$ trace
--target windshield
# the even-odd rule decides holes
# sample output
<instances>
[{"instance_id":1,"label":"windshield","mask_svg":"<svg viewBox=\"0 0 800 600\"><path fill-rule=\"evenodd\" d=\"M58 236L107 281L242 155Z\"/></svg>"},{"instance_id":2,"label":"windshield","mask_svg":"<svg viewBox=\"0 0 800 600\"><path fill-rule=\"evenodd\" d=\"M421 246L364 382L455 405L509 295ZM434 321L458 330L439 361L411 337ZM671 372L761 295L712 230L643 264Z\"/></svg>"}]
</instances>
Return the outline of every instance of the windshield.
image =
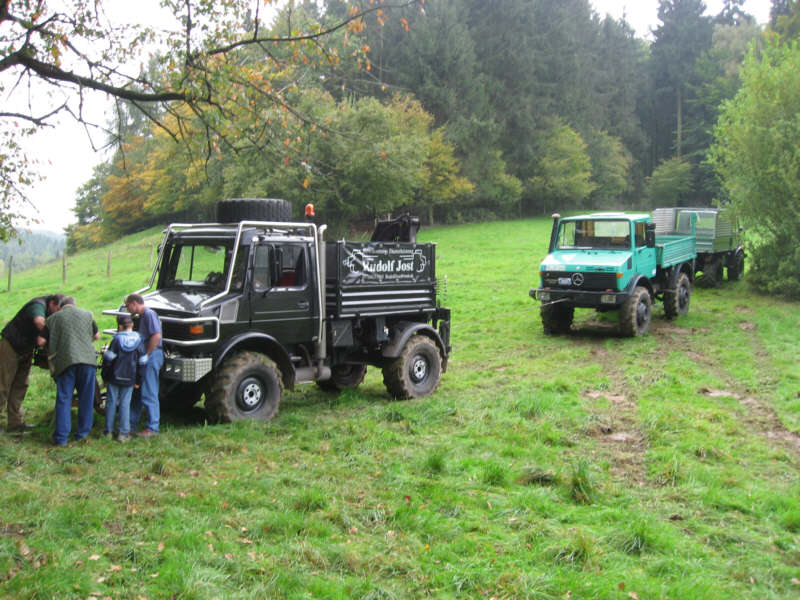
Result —
<instances>
[{"instance_id":1,"label":"windshield","mask_svg":"<svg viewBox=\"0 0 800 600\"><path fill-rule=\"evenodd\" d=\"M233 244L230 240L221 241L199 240L176 240L165 249L159 282L160 288L179 287L204 288L220 291L225 289L232 252ZM231 290L241 290L246 266L247 248L241 248L237 254L236 266L231 284Z\"/></svg>"},{"instance_id":2,"label":"windshield","mask_svg":"<svg viewBox=\"0 0 800 600\"><path fill-rule=\"evenodd\" d=\"M630 229L630 222L626 220L606 220L587 219L583 220L565 221L560 224L556 246L557 250L591 249L612 250L626 250L631 248Z\"/></svg>"}]
</instances>

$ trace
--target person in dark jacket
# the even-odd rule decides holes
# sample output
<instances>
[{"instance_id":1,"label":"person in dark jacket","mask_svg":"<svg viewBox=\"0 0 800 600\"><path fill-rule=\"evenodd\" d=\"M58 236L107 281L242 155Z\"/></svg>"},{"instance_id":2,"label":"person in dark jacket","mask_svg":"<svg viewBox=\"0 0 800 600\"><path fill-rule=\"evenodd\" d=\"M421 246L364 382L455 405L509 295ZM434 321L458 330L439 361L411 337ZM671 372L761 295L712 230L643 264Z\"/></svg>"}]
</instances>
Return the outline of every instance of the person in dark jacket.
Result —
<instances>
[{"instance_id":1,"label":"person in dark jacket","mask_svg":"<svg viewBox=\"0 0 800 600\"><path fill-rule=\"evenodd\" d=\"M64 297L61 293L35 298L26 303L3 329L0 344L0 415L4 412L7 405L7 431L23 431L29 426L23 422L21 406L28 389L29 373L35 348L46 344L46 318L59 310L59 306Z\"/></svg>"},{"instance_id":2,"label":"person in dark jacket","mask_svg":"<svg viewBox=\"0 0 800 600\"><path fill-rule=\"evenodd\" d=\"M116 412L119 407L119 427L117 441L126 443L130 438L130 406L133 389L141 385L142 378L148 358L142 338L138 332L133 331L133 320L128 314L117 317L118 331L103 356L102 375L107 384L106 424L104 435L109 438L113 435Z\"/></svg>"},{"instance_id":3,"label":"person in dark jacket","mask_svg":"<svg viewBox=\"0 0 800 600\"><path fill-rule=\"evenodd\" d=\"M59 311L49 316L46 323L49 330L48 355L52 373L57 385L57 392L53 441L56 446L66 446L71 428L71 412L73 389L78 391L78 424L76 434L76 442L87 438L92 428L96 379L96 353L93 343L99 336L96 324L90 311L78 308L71 297L67 297L62 300Z\"/></svg>"}]
</instances>

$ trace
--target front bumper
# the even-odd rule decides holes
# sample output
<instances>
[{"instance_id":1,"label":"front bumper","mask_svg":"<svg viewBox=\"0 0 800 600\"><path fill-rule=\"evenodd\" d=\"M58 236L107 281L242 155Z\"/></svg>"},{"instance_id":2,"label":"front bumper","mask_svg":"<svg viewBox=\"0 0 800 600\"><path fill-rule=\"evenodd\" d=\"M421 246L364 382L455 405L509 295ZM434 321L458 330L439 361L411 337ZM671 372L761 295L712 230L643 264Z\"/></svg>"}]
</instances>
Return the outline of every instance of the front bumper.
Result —
<instances>
[{"instance_id":1,"label":"front bumper","mask_svg":"<svg viewBox=\"0 0 800 600\"><path fill-rule=\"evenodd\" d=\"M575 307L590 308L617 308L625 302L629 294L625 291L597 291L566 289L538 288L529 290L529 294L532 298L540 300L544 304L557 303L566 303Z\"/></svg>"}]
</instances>

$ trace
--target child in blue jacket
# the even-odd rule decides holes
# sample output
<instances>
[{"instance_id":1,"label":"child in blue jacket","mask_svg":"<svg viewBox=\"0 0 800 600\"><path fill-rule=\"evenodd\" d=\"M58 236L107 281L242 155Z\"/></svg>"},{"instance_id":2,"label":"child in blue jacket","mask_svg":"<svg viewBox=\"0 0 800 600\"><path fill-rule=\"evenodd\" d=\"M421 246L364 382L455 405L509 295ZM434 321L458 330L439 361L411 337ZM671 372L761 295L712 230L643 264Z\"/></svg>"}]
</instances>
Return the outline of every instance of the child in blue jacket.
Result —
<instances>
[{"instance_id":1,"label":"child in blue jacket","mask_svg":"<svg viewBox=\"0 0 800 600\"><path fill-rule=\"evenodd\" d=\"M129 315L121 315L117 317L118 331L103 356L102 377L107 384L106 423L104 436L112 437L117 409L119 406L119 427L117 441L126 443L130 438L130 405L133 389L139 386L148 359L143 341L138 332L133 331L133 321Z\"/></svg>"}]
</instances>

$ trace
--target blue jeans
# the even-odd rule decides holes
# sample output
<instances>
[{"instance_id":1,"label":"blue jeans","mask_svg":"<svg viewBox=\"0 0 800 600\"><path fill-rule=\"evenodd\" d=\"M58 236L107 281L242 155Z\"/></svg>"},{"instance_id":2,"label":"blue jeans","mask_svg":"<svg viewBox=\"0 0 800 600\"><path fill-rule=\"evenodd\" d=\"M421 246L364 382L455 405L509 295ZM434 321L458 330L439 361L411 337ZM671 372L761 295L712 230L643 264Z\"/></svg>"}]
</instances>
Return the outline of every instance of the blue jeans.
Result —
<instances>
[{"instance_id":1,"label":"blue jeans","mask_svg":"<svg viewBox=\"0 0 800 600\"><path fill-rule=\"evenodd\" d=\"M106 419L105 432L114 432L114 424L118 407L119 409L119 435L128 435L130 432L130 409L133 386L120 386L109 382L107 386Z\"/></svg>"},{"instance_id":2,"label":"blue jeans","mask_svg":"<svg viewBox=\"0 0 800 600\"><path fill-rule=\"evenodd\" d=\"M137 432L143 405L147 410L148 417L146 428L158 433L159 429L160 412L159 407L159 374L163 361L163 353L162 349L156 349L149 355L141 385L140 393L134 394L131 404L130 415L131 431Z\"/></svg>"},{"instance_id":3,"label":"blue jeans","mask_svg":"<svg viewBox=\"0 0 800 600\"><path fill-rule=\"evenodd\" d=\"M76 434L76 440L80 440L88 436L92 428L96 377L96 366L86 364L72 364L56 377L57 393L55 415L55 429L53 440L55 444L63 445L67 443L71 429L71 413L73 390L78 390L78 424Z\"/></svg>"}]
</instances>

